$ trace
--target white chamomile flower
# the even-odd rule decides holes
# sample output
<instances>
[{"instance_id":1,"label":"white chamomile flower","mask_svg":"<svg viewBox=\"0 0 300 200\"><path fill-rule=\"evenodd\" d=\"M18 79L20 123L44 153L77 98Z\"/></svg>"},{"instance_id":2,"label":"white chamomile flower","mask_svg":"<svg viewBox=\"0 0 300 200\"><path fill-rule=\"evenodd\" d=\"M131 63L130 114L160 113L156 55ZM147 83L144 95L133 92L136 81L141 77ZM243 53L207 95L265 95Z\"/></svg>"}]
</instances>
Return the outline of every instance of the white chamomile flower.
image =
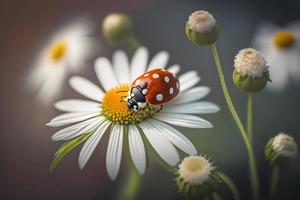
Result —
<instances>
[{"instance_id":1,"label":"white chamomile flower","mask_svg":"<svg viewBox=\"0 0 300 200\"><path fill-rule=\"evenodd\" d=\"M170 125L183 127L196 128L212 128L211 123L195 115L197 114L214 113L218 111L219 107L213 103L206 101L199 101L209 93L209 88L204 86L195 86L201 80L196 71L190 71L183 74L178 77L180 85L180 91L177 97L162 108L161 112L156 112L150 106L150 110L146 108L136 110L136 111L129 109L127 104L124 100L124 91L130 91L130 85L135 78L143 74L147 71L157 68L166 68L169 57L168 52L160 52L153 57L148 64L148 50L143 47L137 50L130 63L124 51L119 50L114 53L112 59L112 63L106 58L102 57L97 59L95 63L95 71L103 89L84 78L76 76L70 79L70 84L73 89L91 100L80 100L72 99L59 101L54 105L57 109L68 113L60 115L51 120L47 125L50 126L62 126L75 124L59 131L52 136L52 140L69 140L87 133L91 134L82 148L79 157L79 165L81 169L84 168L100 140L108 129L110 134L107 150L106 159L106 165L108 173L111 179L115 179L119 171L122 156L123 140L128 140L129 150L134 164L140 174L144 173L146 165L146 154L144 144L150 144L160 157L167 163L172 166L176 166L180 159L175 146L188 154L193 155L198 153L193 145L184 135ZM175 75L179 72L180 68L178 65L174 65L166 69Z\"/></svg>"},{"instance_id":2,"label":"white chamomile flower","mask_svg":"<svg viewBox=\"0 0 300 200\"><path fill-rule=\"evenodd\" d=\"M274 24L269 23L265 23L259 26L253 42L255 47L263 53L270 67L270 78L273 82L270 84L268 84L268 88L274 91L278 91L284 89L291 80L300 82L300 30L300 23L298 22L291 23L283 28L279 27Z\"/></svg>"},{"instance_id":3,"label":"white chamomile flower","mask_svg":"<svg viewBox=\"0 0 300 200\"><path fill-rule=\"evenodd\" d=\"M38 57L35 65L29 74L27 81L28 86L31 91L38 91L38 96L41 102L47 103L52 101L59 93L62 87L61 87L67 74L78 71L87 64L86 63L95 53L96 48L94 40L91 36L92 32L92 27L89 21L85 20L80 20L73 23L54 34L52 38L48 42Z\"/></svg>"}]
</instances>

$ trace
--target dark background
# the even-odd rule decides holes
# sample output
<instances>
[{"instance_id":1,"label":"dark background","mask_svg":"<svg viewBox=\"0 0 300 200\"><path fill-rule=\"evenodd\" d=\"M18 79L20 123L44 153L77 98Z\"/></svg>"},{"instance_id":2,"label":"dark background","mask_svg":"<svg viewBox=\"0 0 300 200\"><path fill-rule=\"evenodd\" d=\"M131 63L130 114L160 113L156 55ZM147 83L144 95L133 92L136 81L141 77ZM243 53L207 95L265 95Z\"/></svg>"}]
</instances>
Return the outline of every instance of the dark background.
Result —
<instances>
[{"instance_id":1,"label":"dark background","mask_svg":"<svg viewBox=\"0 0 300 200\"><path fill-rule=\"evenodd\" d=\"M12 0L0 0L0 92L0 117L1 121L0 142L0 200L27 199L62 199L67 200L111 199L116 196L118 188L126 175L126 164L122 163L120 175L116 181L111 181L106 174L105 167L106 140L99 146L84 170L80 171L77 164L78 149L65 158L57 170L51 175L48 170L53 155L61 143L51 141L50 137L55 130L44 125L57 113L52 106L45 106L36 101L36 96L25 93L23 85L25 76L31 68L38 53L52 33L82 15L90 17L96 23L98 42L102 49L97 55L110 57L114 49L101 40L101 25L103 17L110 12L117 11L128 13L133 17L137 36L142 43L149 48L152 56L161 49L171 52L170 64L179 63L187 70L194 69L198 70L202 78L201 84L210 86L212 91L208 99L218 104L223 109L217 114L203 116L214 124L215 128L207 130L185 130L186 134L198 148L199 152L211 157L217 167L233 178L240 190L243 199L249 199L250 193L247 172L247 157L244 145L226 106L220 87L210 48L197 48L186 39L183 29L185 23L192 10L205 9L214 14L221 28L221 33L218 43L221 59L232 96L240 115L245 119L246 96L233 86L231 80L233 57L240 49L250 46L257 25L262 21L269 20L281 25L300 18L300 2L296 0L274 0L270 1L254 0L227 1L215 0L169 0L161 1L139 0L72 0L53 0L49 1L33 0L22 1ZM263 149L267 139L281 131L294 135L299 144L300 101L299 86L292 84L284 92L274 93L266 91L255 95L254 132L254 141L262 192L266 200L270 173L270 169L263 155ZM184 199L176 190L172 176L155 162L151 162L143 178L143 184L138 199ZM278 198L290 200L300 199L299 187L300 183L299 157L282 170L279 183ZM82 74L92 80L96 80L91 61ZM78 97L66 83L62 98ZM221 192L225 199L232 199L228 191L221 187Z\"/></svg>"}]
</instances>

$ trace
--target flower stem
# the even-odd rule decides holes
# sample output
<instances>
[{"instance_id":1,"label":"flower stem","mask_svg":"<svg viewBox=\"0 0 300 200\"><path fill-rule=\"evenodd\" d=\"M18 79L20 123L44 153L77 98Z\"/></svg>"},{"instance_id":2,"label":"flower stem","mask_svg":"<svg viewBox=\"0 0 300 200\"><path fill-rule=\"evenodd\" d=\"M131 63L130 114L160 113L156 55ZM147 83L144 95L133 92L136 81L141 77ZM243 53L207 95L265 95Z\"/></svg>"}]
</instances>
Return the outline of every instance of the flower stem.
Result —
<instances>
[{"instance_id":1,"label":"flower stem","mask_svg":"<svg viewBox=\"0 0 300 200\"><path fill-rule=\"evenodd\" d=\"M139 190L141 181L141 177L136 170L132 164L131 166L130 164L129 169L130 167L127 179L123 186L120 194L118 199L123 200L133 200L137 199L137 195Z\"/></svg>"},{"instance_id":2,"label":"flower stem","mask_svg":"<svg viewBox=\"0 0 300 200\"><path fill-rule=\"evenodd\" d=\"M248 95L247 112L247 131L249 140L252 144L253 138L252 140L253 136L253 130L252 132L253 123L253 96L251 93Z\"/></svg>"},{"instance_id":3,"label":"flower stem","mask_svg":"<svg viewBox=\"0 0 300 200\"><path fill-rule=\"evenodd\" d=\"M128 173L126 181L123 184L120 192L118 195L118 199L121 200L133 200L137 199L138 192L141 184L141 177L138 173L131 158L129 147L128 134L128 126L125 126L124 129L125 138L124 143L125 148L124 149L125 156L127 157L128 165Z\"/></svg>"},{"instance_id":4,"label":"flower stem","mask_svg":"<svg viewBox=\"0 0 300 200\"><path fill-rule=\"evenodd\" d=\"M279 177L280 169L278 165L274 165L272 168L271 183L270 194L270 198L271 200L275 200L276 198L276 193L278 182Z\"/></svg>"},{"instance_id":5,"label":"flower stem","mask_svg":"<svg viewBox=\"0 0 300 200\"><path fill-rule=\"evenodd\" d=\"M127 47L128 51L132 53L136 50L141 46L137 39L133 36L129 38L125 41L125 46Z\"/></svg>"},{"instance_id":6,"label":"flower stem","mask_svg":"<svg viewBox=\"0 0 300 200\"><path fill-rule=\"evenodd\" d=\"M254 200L258 200L259 198L259 184L258 177L256 169L256 165L255 158L252 146L249 140L246 132L237 113L233 104L227 88L224 76L220 62L216 46L216 44L213 44L212 47L214 58L216 64L219 77L224 95L229 109L236 124L239 130L246 147L248 155L249 163L250 180L253 194L253 198Z\"/></svg>"},{"instance_id":7,"label":"flower stem","mask_svg":"<svg viewBox=\"0 0 300 200\"><path fill-rule=\"evenodd\" d=\"M219 193L216 193L216 192L212 194L212 199L215 200L222 200L222 198Z\"/></svg>"},{"instance_id":8,"label":"flower stem","mask_svg":"<svg viewBox=\"0 0 300 200\"><path fill-rule=\"evenodd\" d=\"M226 175L224 173L220 173L220 171L218 174L221 179L223 180L227 187L231 192L233 196L233 199L236 200L240 200L240 196L237 188L233 181Z\"/></svg>"}]
</instances>

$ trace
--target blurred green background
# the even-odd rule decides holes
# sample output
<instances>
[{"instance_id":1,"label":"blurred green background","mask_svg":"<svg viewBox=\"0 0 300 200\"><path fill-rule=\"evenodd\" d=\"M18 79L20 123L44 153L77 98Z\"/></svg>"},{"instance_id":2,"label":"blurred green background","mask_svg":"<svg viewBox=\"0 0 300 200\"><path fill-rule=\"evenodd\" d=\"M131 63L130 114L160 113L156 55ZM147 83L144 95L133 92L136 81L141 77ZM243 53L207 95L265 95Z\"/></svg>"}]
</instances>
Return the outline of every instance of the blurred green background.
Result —
<instances>
[{"instance_id":1,"label":"blurred green background","mask_svg":"<svg viewBox=\"0 0 300 200\"><path fill-rule=\"evenodd\" d=\"M50 138L54 130L44 125L57 113L52 106L43 106L37 101L35 96L24 92L24 78L46 40L57 30L69 22L81 16L87 16L94 21L97 28L96 34L101 49L97 56L106 56L110 58L114 49L103 41L101 31L101 24L104 16L113 11L123 12L132 16L136 31L136 35L143 45L148 47L152 56L160 50L168 50L171 56L169 64L177 63L183 66L184 71L194 69L198 71L202 79L201 84L211 87L211 93L207 99L218 104L221 108L220 113L203 116L214 124L215 128L207 130L184 130L185 135L192 140L200 152L211 157L217 167L232 177L240 189L243 199L250 198L247 170L247 157L245 149L237 129L227 109L216 72L211 50L207 48L199 48L193 45L186 39L183 27L188 17L193 10L204 9L210 11L216 18L221 29L221 34L217 44L230 91L240 116L245 120L246 96L234 87L231 80L233 58L240 49L251 46L251 42L257 26L260 22L271 21L281 25L300 18L300 2L295 0L270 0L266 1L256 0L230 0L226 1L210 0L160 0L88 0L58 0L46 1L30 0L26 1L8 0L0 0L0 23L1 35L0 40L1 92L0 109L1 113L0 160L0 199L65 199L113 199L126 175L126 164L122 163L120 175L116 181L111 181L106 174L105 167L106 140L100 145L84 170L80 171L77 164L78 149L65 158L57 170L51 175L48 170L53 156L60 143L52 142ZM300 128L300 86L291 83L289 88L282 92L274 93L264 91L254 96L254 143L262 191L264 198L267 193L270 174L268 163L264 160L263 151L266 141L272 136L282 131L293 135L299 144L300 138L299 132ZM174 186L173 177L152 160L143 178L143 183L138 199L183 199ZM299 185L300 185L299 157L281 171L278 199L300 199ZM81 74L96 82L92 60ZM62 98L80 97L66 83ZM231 199L230 193L221 187L225 199Z\"/></svg>"}]
</instances>

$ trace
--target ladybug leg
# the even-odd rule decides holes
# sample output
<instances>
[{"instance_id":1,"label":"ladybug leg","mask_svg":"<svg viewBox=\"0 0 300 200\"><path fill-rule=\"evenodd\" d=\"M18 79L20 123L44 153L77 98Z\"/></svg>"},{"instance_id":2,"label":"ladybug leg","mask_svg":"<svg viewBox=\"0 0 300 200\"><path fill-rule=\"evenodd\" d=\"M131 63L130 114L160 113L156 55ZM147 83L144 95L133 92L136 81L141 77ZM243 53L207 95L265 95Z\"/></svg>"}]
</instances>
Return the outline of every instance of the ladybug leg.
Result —
<instances>
[{"instance_id":1,"label":"ladybug leg","mask_svg":"<svg viewBox=\"0 0 300 200\"><path fill-rule=\"evenodd\" d=\"M163 107L163 105L160 105L160 108L155 112L157 113L161 111Z\"/></svg>"},{"instance_id":2,"label":"ladybug leg","mask_svg":"<svg viewBox=\"0 0 300 200\"><path fill-rule=\"evenodd\" d=\"M151 110L149 104L147 103L146 105L149 116L151 114Z\"/></svg>"}]
</instances>

